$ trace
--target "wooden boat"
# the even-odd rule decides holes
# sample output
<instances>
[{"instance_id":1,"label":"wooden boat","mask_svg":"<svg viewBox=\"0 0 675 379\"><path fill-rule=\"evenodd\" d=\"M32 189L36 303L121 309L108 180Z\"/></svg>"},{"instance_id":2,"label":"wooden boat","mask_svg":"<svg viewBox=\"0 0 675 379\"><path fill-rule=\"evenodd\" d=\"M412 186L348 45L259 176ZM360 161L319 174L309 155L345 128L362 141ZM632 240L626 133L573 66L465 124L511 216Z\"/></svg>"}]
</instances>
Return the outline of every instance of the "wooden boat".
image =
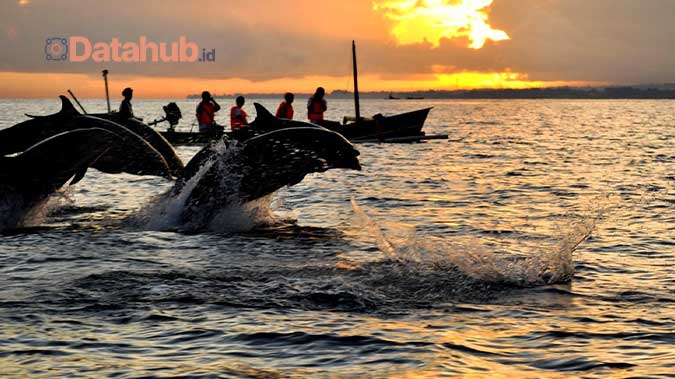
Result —
<instances>
[{"instance_id":1,"label":"wooden boat","mask_svg":"<svg viewBox=\"0 0 675 379\"><path fill-rule=\"evenodd\" d=\"M426 108L414 111L391 116L386 116L378 114L370 118L362 118L360 114L360 102L359 95L357 62L355 41L352 41L352 49L354 92L355 117L345 117L342 123L326 120L319 122L320 125L342 134L347 138L353 141L364 140L371 140L376 139L383 142L388 139L403 137L420 137L426 135L422 131L425 122L429 112L433 108ZM391 94L389 98L394 98Z\"/></svg>"},{"instance_id":2,"label":"wooden boat","mask_svg":"<svg viewBox=\"0 0 675 379\"><path fill-rule=\"evenodd\" d=\"M363 118L356 122L349 122L345 124L339 122L324 120L319 124L323 127L338 132L353 142L411 142L435 138L424 138L425 133L421 130L431 107L410 112L387 117L377 115L373 118ZM203 133L178 131L172 128L158 132L173 146L188 145L203 145L213 140L222 138L223 134L230 136L230 132ZM95 114L94 116L105 118L126 126L131 121L119 119L113 112L112 114Z\"/></svg>"},{"instance_id":3,"label":"wooden boat","mask_svg":"<svg viewBox=\"0 0 675 379\"><path fill-rule=\"evenodd\" d=\"M372 118L362 118L357 121L350 121L349 117L346 123L325 120L318 123L322 127L338 132L353 142L370 142L374 141L387 142L410 142L416 140L423 140L427 138L401 138L405 137L424 137L423 126L431 108L426 108L414 111L391 116L376 115ZM198 145L207 143L211 140L221 138L224 134L229 136L230 132L201 133L195 132L185 132L169 129L159 133L173 145Z\"/></svg>"},{"instance_id":4,"label":"wooden boat","mask_svg":"<svg viewBox=\"0 0 675 379\"><path fill-rule=\"evenodd\" d=\"M426 135L422 130L429 112L433 108L426 108L418 110L391 116L376 115L371 118L361 118L357 120L348 118L342 123L325 120L317 123L320 125L343 135L348 139L353 141L378 139L382 140L390 138L420 136Z\"/></svg>"},{"instance_id":5,"label":"wooden boat","mask_svg":"<svg viewBox=\"0 0 675 379\"><path fill-rule=\"evenodd\" d=\"M343 123L325 120L318 124L323 127L338 132L353 142L408 142L427 139L422 137L426 136L422 130L424 123L431 108L426 108L392 116L385 116L377 115L372 118L363 118L358 121ZM169 129L159 133L173 145L201 145L220 138L225 134L229 136L229 132L211 133L183 132ZM405 138L407 137L420 137L418 138Z\"/></svg>"},{"instance_id":6,"label":"wooden boat","mask_svg":"<svg viewBox=\"0 0 675 379\"><path fill-rule=\"evenodd\" d=\"M355 117L344 117L342 122L327 120L316 122L321 126L337 132L353 142L370 142L374 141L387 142L409 142L427 139L422 129L431 108L426 108L400 114L389 116L378 114L368 118L360 117L360 111L355 41L352 45L353 71L354 87ZM175 145L189 145L206 143L213 139L222 137L223 133L204 134L195 132L183 132L177 131L170 129L161 133L169 142ZM224 133L230 135L229 131Z\"/></svg>"},{"instance_id":7,"label":"wooden boat","mask_svg":"<svg viewBox=\"0 0 675 379\"><path fill-rule=\"evenodd\" d=\"M369 118L361 117L360 110L356 53L355 41L352 41L353 74L354 88L355 117L344 117L342 122L337 121L325 120L317 123L321 126L337 132L353 142L411 142L429 139L448 138L444 135L438 136L426 136L422 129L431 107L395 115L388 116L380 114L375 115ZM163 108L167 116L162 119L148 123L152 126L164 121L168 121L170 126L166 131L159 131L161 135L173 145L203 145L215 139L222 138L223 134L231 136L231 132L224 132L205 133L176 131L175 127L182 116L175 103L171 103ZM394 97L390 93L390 99ZM109 118L114 116L103 116Z\"/></svg>"}]
</instances>

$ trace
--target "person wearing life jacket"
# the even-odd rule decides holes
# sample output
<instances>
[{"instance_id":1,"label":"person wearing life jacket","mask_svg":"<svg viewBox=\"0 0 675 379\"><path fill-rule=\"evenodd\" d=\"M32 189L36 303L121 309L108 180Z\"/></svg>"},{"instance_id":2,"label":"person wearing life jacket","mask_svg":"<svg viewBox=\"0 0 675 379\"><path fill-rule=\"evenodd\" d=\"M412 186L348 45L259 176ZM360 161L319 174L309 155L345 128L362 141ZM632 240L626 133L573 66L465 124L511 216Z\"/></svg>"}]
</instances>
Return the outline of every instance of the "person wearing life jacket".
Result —
<instances>
[{"instance_id":1,"label":"person wearing life jacket","mask_svg":"<svg viewBox=\"0 0 675 379\"><path fill-rule=\"evenodd\" d=\"M315 123L324 119L324 113L327 109L327 104L324 98L325 94L325 91L323 87L318 87L316 90L314 95L310 97L307 104L308 116L309 121Z\"/></svg>"},{"instance_id":2,"label":"person wearing life jacket","mask_svg":"<svg viewBox=\"0 0 675 379\"><path fill-rule=\"evenodd\" d=\"M276 112L276 118L282 118L292 120L294 115L294 110L292 104L294 100L294 93L287 93L283 96L285 100L281 102Z\"/></svg>"},{"instance_id":3,"label":"person wearing life jacket","mask_svg":"<svg viewBox=\"0 0 675 379\"><path fill-rule=\"evenodd\" d=\"M230 113L231 126L231 130L235 130L240 128L248 124L247 117L247 113L243 110L243 106L245 102L245 98L242 96L238 96L236 99L236 105L231 108Z\"/></svg>"},{"instance_id":4,"label":"person wearing life jacket","mask_svg":"<svg viewBox=\"0 0 675 379\"><path fill-rule=\"evenodd\" d=\"M204 91L202 94L202 100L197 107L196 111L196 115L199 125L199 132L204 133L214 132L217 130L223 128L215 123L215 113L221 109L220 105L214 100L208 91Z\"/></svg>"}]
</instances>

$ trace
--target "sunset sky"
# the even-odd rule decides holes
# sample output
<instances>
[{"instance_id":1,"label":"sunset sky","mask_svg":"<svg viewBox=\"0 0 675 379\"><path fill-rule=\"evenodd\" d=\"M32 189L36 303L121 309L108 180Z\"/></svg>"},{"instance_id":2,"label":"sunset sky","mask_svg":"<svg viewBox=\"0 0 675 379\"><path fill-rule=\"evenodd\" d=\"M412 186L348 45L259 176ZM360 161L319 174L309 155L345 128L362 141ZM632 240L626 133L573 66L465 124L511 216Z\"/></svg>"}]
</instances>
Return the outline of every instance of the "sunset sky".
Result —
<instances>
[{"instance_id":1,"label":"sunset sky","mask_svg":"<svg viewBox=\"0 0 675 379\"><path fill-rule=\"evenodd\" d=\"M675 82L675 0L344 0L338 1L294 0L225 0L144 0L90 1L62 0L0 0L0 49L0 97L53 97L71 88L81 97L103 97L101 69L109 68L112 93L132 85L137 97L180 97L206 89L216 93L285 92L310 92L319 84L328 90L351 89L351 39L357 40L362 91L392 91L471 88L514 88L567 85L601 85ZM84 36L93 42L110 42L113 37L125 42L138 42L141 35L154 42L174 42L182 36L208 50L216 50L216 61L187 63L71 62L46 61L45 53L46 38Z\"/></svg>"}]
</instances>

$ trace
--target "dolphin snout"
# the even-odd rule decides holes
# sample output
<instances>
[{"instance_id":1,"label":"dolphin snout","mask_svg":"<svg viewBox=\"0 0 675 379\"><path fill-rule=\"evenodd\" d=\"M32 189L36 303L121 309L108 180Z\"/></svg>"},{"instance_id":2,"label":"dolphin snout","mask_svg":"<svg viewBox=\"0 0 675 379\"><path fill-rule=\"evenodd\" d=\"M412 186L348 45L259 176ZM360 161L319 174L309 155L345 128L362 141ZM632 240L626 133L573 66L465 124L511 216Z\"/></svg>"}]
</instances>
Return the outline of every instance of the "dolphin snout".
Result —
<instances>
[{"instance_id":1,"label":"dolphin snout","mask_svg":"<svg viewBox=\"0 0 675 379\"><path fill-rule=\"evenodd\" d=\"M360 154L358 150L351 148L347 150L340 150L333 162L333 167L338 168L352 169L354 170L361 171L362 168L359 161L358 157Z\"/></svg>"}]
</instances>

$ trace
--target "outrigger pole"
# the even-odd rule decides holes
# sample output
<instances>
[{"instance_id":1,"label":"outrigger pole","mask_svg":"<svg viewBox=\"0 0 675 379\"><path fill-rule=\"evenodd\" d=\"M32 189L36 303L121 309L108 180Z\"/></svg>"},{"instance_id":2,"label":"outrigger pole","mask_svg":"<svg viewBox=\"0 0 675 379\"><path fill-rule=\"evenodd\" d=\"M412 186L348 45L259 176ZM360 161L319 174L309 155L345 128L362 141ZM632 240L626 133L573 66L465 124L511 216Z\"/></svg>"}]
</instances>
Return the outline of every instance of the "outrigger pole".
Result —
<instances>
[{"instance_id":1,"label":"outrigger pole","mask_svg":"<svg viewBox=\"0 0 675 379\"><path fill-rule=\"evenodd\" d=\"M357 68L356 51L355 42L353 39L352 44L353 68L354 90L355 113L356 121L357 123L360 119L360 106L359 101L358 78Z\"/></svg>"},{"instance_id":2,"label":"outrigger pole","mask_svg":"<svg viewBox=\"0 0 675 379\"><path fill-rule=\"evenodd\" d=\"M102 71L102 75L104 79L105 84L105 88L107 104L108 113L111 113L110 99L109 96L108 77L107 79L108 71L109 70L105 69L103 70Z\"/></svg>"},{"instance_id":3,"label":"outrigger pole","mask_svg":"<svg viewBox=\"0 0 675 379\"><path fill-rule=\"evenodd\" d=\"M77 98L74 94L69 88L67 91L79 107L85 115L87 112L81 104Z\"/></svg>"}]
</instances>

